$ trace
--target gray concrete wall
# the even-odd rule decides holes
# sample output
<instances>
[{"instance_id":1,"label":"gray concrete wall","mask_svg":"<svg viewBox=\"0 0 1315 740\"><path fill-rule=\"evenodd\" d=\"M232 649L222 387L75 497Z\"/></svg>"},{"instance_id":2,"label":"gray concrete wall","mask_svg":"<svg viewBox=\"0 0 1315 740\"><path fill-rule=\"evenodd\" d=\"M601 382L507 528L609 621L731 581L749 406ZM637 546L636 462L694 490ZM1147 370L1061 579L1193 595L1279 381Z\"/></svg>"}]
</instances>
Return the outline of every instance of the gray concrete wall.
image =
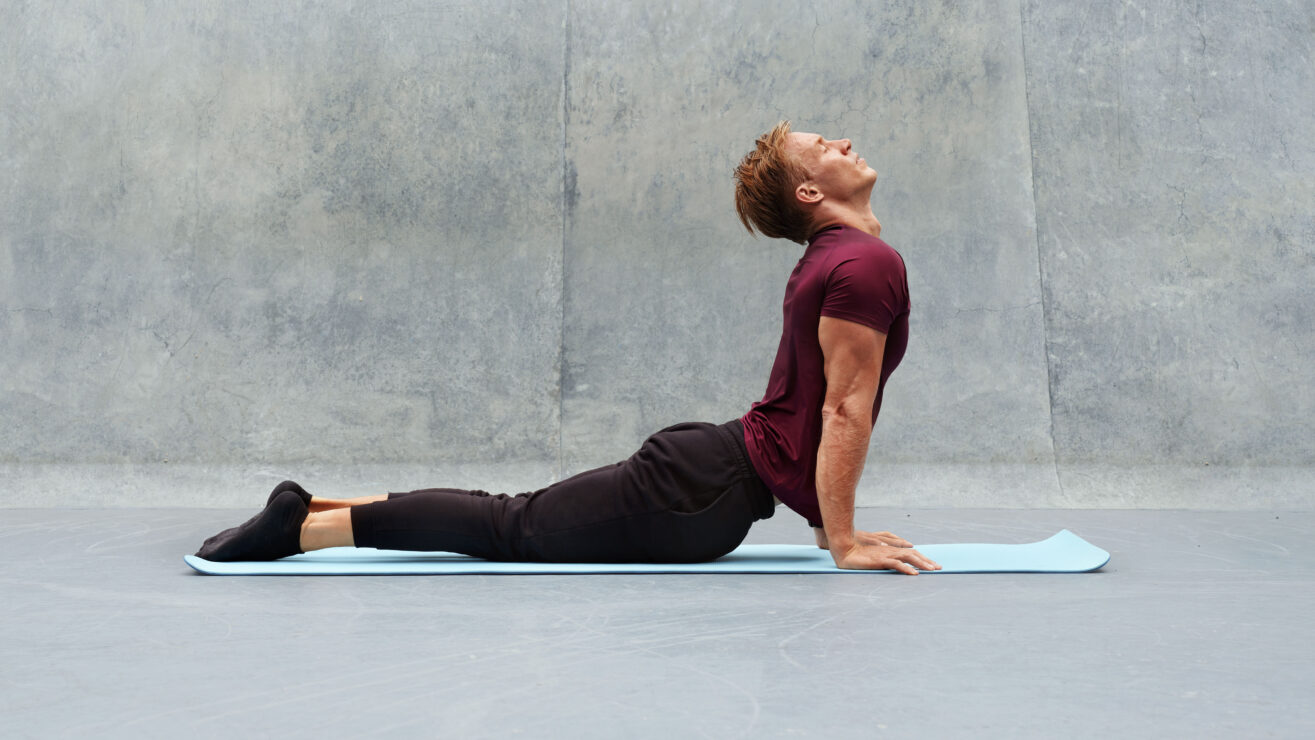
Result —
<instances>
[{"instance_id":1,"label":"gray concrete wall","mask_svg":"<svg viewBox=\"0 0 1315 740\"><path fill-rule=\"evenodd\" d=\"M160 5L134 2L4 3L0 41L0 437L1 505L250 505L272 482L291 476L332 495L448 484L522 490L624 456L655 429L684 419L729 420L761 395L778 337L781 291L800 247L746 235L732 212L730 170L758 133L784 117L803 129L850 138L880 174L873 201L887 240L906 256L914 306L909 354L890 384L859 500L869 505L1268 507L1312 505L1314 373L1315 165L1312 52L1315 5L1016 3L812 3L422 2Z\"/></svg>"}]
</instances>

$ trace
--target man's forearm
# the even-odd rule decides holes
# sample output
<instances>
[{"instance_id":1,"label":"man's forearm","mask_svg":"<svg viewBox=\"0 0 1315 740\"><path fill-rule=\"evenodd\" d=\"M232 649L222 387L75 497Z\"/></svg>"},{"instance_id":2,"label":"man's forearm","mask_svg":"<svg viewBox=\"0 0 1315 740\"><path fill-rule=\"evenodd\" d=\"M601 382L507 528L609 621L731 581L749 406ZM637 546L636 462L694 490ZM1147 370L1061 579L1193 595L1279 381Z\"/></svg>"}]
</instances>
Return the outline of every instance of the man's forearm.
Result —
<instances>
[{"instance_id":1,"label":"man's forearm","mask_svg":"<svg viewBox=\"0 0 1315 740\"><path fill-rule=\"evenodd\" d=\"M822 436L818 451L816 481L819 505L821 510L826 540L833 555L844 552L854 544L854 528L853 524L855 493L865 463L871 431L870 419L861 414L849 413L843 407L837 411L824 412Z\"/></svg>"}]
</instances>

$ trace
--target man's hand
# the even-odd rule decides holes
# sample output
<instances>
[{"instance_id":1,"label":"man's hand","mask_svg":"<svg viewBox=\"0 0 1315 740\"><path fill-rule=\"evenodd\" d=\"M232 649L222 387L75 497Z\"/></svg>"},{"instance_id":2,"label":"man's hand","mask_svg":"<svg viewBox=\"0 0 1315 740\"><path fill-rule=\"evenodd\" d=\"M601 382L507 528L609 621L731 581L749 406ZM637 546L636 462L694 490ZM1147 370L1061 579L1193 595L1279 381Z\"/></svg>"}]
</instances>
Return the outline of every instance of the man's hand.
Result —
<instances>
[{"instance_id":1,"label":"man's hand","mask_svg":"<svg viewBox=\"0 0 1315 740\"><path fill-rule=\"evenodd\" d=\"M883 545L904 548L909 548L913 546L910 542L891 533L886 531L876 532L870 532L855 530L855 542L861 545Z\"/></svg>"},{"instance_id":2,"label":"man's hand","mask_svg":"<svg viewBox=\"0 0 1315 740\"><path fill-rule=\"evenodd\" d=\"M910 542L887 531L877 532L868 532L860 530L854 530L854 541L861 545L883 545L904 548L913 547ZM829 545L824 528L814 528L817 545L820 549L829 549Z\"/></svg>"},{"instance_id":3,"label":"man's hand","mask_svg":"<svg viewBox=\"0 0 1315 740\"><path fill-rule=\"evenodd\" d=\"M842 553L831 551L837 567L842 569L895 570L906 575L917 575L919 570L941 570L940 566L911 547L861 544L856 541L849 549Z\"/></svg>"}]
</instances>

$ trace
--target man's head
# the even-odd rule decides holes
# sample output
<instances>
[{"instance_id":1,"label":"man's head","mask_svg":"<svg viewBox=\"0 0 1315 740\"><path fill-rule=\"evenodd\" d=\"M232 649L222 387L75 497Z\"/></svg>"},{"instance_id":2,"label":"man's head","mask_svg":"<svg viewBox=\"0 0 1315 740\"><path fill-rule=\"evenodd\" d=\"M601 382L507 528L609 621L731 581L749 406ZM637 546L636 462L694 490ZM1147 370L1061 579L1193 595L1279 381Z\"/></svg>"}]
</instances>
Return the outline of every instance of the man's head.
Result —
<instances>
[{"instance_id":1,"label":"man's head","mask_svg":"<svg viewBox=\"0 0 1315 740\"><path fill-rule=\"evenodd\" d=\"M747 154L735 170L737 211L746 228L752 233L755 228L765 236L803 243L819 228L843 209L865 209L878 174L853 152L849 139L829 140L817 134L791 131L789 121L783 121L758 139L754 150Z\"/></svg>"}]
</instances>

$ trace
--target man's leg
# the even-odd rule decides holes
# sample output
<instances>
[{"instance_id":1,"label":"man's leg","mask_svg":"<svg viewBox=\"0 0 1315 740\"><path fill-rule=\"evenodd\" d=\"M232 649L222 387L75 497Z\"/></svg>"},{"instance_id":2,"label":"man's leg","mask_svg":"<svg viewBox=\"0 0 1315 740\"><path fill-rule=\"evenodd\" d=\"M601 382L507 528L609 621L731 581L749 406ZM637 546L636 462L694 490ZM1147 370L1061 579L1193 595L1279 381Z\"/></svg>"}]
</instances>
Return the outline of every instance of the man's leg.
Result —
<instances>
[{"instance_id":1,"label":"man's leg","mask_svg":"<svg viewBox=\"0 0 1315 740\"><path fill-rule=\"evenodd\" d=\"M389 498L389 494L377 495L344 499L334 499L312 496L309 505L309 510L312 514L348 508L386 500Z\"/></svg>"},{"instance_id":2,"label":"man's leg","mask_svg":"<svg viewBox=\"0 0 1315 740\"><path fill-rule=\"evenodd\" d=\"M331 499L312 496L309 506L309 514L301 526L300 547L305 552L332 547L355 547L351 521L350 508L404 497L425 491L421 490L403 493L392 493L346 499Z\"/></svg>"},{"instance_id":3,"label":"man's leg","mask_svg":"<svg viewBox=\"0 0 1315 740\"><path fill-rule=\"evenodd\" d=\"M449 551L495 560L578 562L686 562L713 559L738 546L753 521L773 514L771 496L746 461L739 422L726 425L684 424L655 433L629 460L580 474L535 492L512 495L450 489L430 489L350 509L350 524L337 520L328 541L345 542L348 530L355 546L392 549Z\"/></svg>"},{"instance_id":4,"label":"man's leg","mask_svg":"<svg viewBox=\"0 0 1315 740\"><path fill-rule=\"evenodd\" d=\"M261 512L244 523L208 538L197 552L198 556L219 561L276 559L301 552L328 547L353 545L349 513L351 507L365 505L408 494L389 494L343 499L330 499L313 496L294 481L284 481L275 487Z\"/></svg>"},{"instance_id":5,"label":"man's leg","mask_svg":"<svg viewBox=\"0 0 1315 740\"><path fill-rule=\"evenodd\" d=\"M304 552L332 547L355 547L351 521L350 506L309 513L302 525L300 532L300 548ZM377 500L386 500L386 496L369 498L374 499L365 503L373 503Z\"/></svg>"},{"instance_id":6,"label":"man's leg","mask_svg":"<svg viewBox=\"0 0 1315 740\"><path fill-rule=\"evenodd\" d=\"M345 499L331 499L314 496L294 481L285 480L274 487L267 500L266 506L270 505L285 491L292 491L304 502L311 513L315 512L366 504L387 499L387 495L378 495Z\"/></svg>"},{"instance_id":7,"label":"man's leg","mask_svg":"<svg viewBox=\"0 0 1315 740\"><path fill-rule=\"evenodd\" d=\"M690 562L717 558L739 545L753 521L773 515L771 496L748 464L738 421L720 426L703 423L678 425L654 434L629 460L583 473L538 491L513 496L452 489L432 489L338 501L298 496L293 490L277 494L265 512L243 525L211 538L198 554L215 559L267 559L332 546L355 546L393 549L450 551L496 560L624 562ZM261 538L288 540L277 547L266 547Z\"/></svg>"}]
</instances>

